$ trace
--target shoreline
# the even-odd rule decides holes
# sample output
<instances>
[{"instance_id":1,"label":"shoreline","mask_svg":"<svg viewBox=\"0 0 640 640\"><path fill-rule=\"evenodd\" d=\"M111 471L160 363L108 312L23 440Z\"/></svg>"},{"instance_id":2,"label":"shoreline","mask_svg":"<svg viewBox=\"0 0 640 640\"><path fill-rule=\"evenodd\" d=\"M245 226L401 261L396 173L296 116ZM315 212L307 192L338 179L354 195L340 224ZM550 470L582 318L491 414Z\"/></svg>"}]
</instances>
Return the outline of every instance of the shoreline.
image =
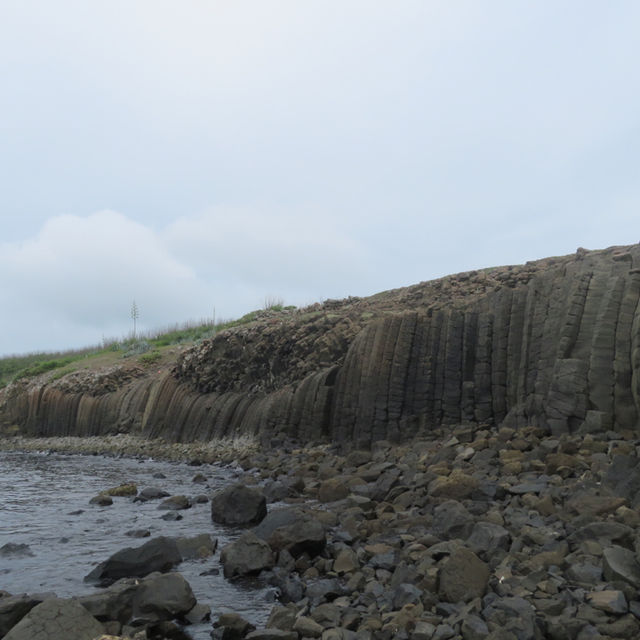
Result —
<instances>
[{"instance_id":1,"label":"shoreline","mask_svg":"<svg viewBox=\"0 0 640 640\"><path fill-rule=\"evenodd\" d=\"M0 436L0 451L44 452L68 454L93 455L107 455L137 458L141 457L174 462L193 462L229 464L257 453L259 449L257 440L249 436L218 439L207 442L173 443L160 439L151 439L125 434L81 437L75 436L41 437L15 436Z\"/></svg>"}]
</instances>

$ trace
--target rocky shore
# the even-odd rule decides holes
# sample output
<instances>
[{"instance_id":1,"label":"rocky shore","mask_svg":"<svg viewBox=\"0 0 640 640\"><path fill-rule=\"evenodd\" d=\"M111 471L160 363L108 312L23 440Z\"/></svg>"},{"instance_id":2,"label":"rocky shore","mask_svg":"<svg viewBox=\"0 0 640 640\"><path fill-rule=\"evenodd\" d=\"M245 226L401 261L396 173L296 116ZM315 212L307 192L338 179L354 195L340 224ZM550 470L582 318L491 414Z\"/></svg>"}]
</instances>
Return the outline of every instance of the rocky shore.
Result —
<instances>
[{"instance_id":1,"label":"rocky shore","mask_svg":"<svg viewBox=\"0 0 640 640\"><path fill-rule=\"evenodd\" d=\"M429 436L401 446L378 441L371 450L339 455L332 446L298 447L288 442L271 451L249 447L235 452L235 460L247 471L233 496L212 496L212 519L221 522L244 513L239 523L242 535L220 551L220 570L232 581L251 574L274 587L279 598L264 629L257 629L237 615L212 611L212 638L357 640L408 639L572 640L637 638L640 634L640 489L639 442L632 432L608 432L554 436L540 426L520 429L460 426L433 431ZM66 619L60 612L71 608L86 621L87 631L45 636L93 640L103 632L123 637L180 638L194 604L179 576L178 562L169 573L150 573L169 568L149 565L149 575L121 578L95 596L93 611L81 600L45 601L18 595L0 597L0 634L9 640L35 637L36 624L49 624L53 607L56 621ZM186 595L183 606L160 613L156 602L153 623L141 613L140 603L177 590ZM207 445L164 445L168 458L194 460L207 455ZM98 443L83 443L87 451L150 455L160 443L146 443L146 449L119 450L118 438L97 451ZM262 502L278 502L265 514ZM43 443L34 441L29 445L43 450Z\"/></svg>"}]
</instances>

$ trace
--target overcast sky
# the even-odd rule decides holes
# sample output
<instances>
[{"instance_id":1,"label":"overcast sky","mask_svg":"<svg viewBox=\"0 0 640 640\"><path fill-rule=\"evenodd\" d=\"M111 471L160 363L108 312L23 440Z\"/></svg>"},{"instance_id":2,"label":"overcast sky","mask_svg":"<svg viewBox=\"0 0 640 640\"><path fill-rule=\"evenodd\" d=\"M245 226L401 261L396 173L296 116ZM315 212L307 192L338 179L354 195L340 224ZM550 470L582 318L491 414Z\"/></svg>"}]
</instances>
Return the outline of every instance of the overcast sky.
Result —
<instances>
[{"instance_id":1,"label":"overcast sky","mask_svg":"<svg viewBox=\"0 0 640 640\"><path fill-rule=\"evenodd\" d=\"M205 317L232 318L264 305L267 296L296 305L351 295L362 296L464 270L570 253L578 247L597 248L640 241L640 2L630 1L327 0L183 1L143 0L1 0L0 17L0 354L86 346L131 331L130 305L135 298L143 330Z\"/></svg>"}]
</instances>

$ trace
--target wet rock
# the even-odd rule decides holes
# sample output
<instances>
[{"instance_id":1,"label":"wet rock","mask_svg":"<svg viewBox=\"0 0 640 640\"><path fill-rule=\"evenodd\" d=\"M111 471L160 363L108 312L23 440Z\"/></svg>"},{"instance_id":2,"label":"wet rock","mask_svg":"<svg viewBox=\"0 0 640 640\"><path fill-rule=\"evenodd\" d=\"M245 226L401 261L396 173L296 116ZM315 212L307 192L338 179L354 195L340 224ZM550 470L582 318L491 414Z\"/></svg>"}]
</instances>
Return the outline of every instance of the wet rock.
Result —
<instances>
[{"instance_id":1,"label":"wet rock","mask_svg":"<svg viewBox=\"0 0 640 640\"><path fill-rule=\"evenodd\" d=\"M139 547L122 549L100 564L85 577L85 581L107 586L121 578L128 577L143 577L155 571L166 572L182 561L175 539L164 537L157 537Z\"/></svg>"},{"instance_id":2,"label":"wet rock","mask_svg":"<svg viewBox=\"0 0 640 640\"><path fill-rule=\"evenodd\" d=\"M242 640L250 632L255 630L255 626L236 613L222 613L214 623L214 631L212 631L211 636L214 640Z\"/></svg>"},{"instance_id":3,"label":"wet rock","mask_svg":"<svg viewBox=\"0 0 640 640\"><path fill-rule=\"evenodd\" d=\"M322 551L326 544L326 537L325 528L319 520L310 514L300 509L294 508L289 508L271 512L264 519L253 531L260 538L267 541L274 551L287 550L295 559L305 552L313 557Z\"/></svg>"},{"instance_id":4,"label":"wet rock","mask_svg":"<svg viewBox=\"0 0 640 640\"><path fill-rule=\"evenodd\" d=\"M101 493L93 497L89 500L89 504L100 506L111 506L113 503L113 499L109 496Z\"/></svg>"},{"instance_id":5,"label":"wet rock","mask_svg":"<svg viewBox=\"0 0 640 640\"><path fill-rule=\"evenodd\" d=\"M304 616L299 616L296 620L293 626L293 630L298 632L301 637L310 638L320 638L325 628L311 618Z\"/></svg>"},{"instance_id":6,"label":"wet rock","mask_svg":"<svg viewBox=\"0 0 640 640\"><path fill-rule=\"evenodd\" d=\"M167 511L169 512L163 514L160 518L161 519L165 521L179 521L183 519L183 516L175 511Z\"/></svg>"},{"instance_id":7,"label":"wet rock","mask_svg":"<svg viewBox=\"0 0 640 640\"><path fill-rule=\"evenodd\" d=\"M130 537L139 538L150 537L150 531L147 529L133 529L126 532L124 534Z\"/></svg>"},{"instance_id":8,"label":"wet rock","mask_svg":"<svg viewBox=\"0 0 640 640\"><path fill-rule=\"evenodd\" d=\"M158 507L159 510L171 510L175 511L188 509L192 507L192 503L190 499L186 496L182 495L175 495L177 496L172 496L162 501Z\"/></svg>"},{"instance_id":9,"label":"wet rock","mask_svg":"<svg viewBox=\"0 0 640 640\"><path fill-rule=\"evenodd\" d=\"M28 613L36 606L42 602L42 598L24 594L20 595L0 597L0 639Z\"/></svg>"},{"instance_id":10,"label":"wet rock","mask_svg":"<svg viewBox=\"0 0 640 640\"><path fill-rule=\"evenodd\" d=\"M138 492L137 489L137 485L134 483L126 483L120 485L116 487L110 488L102 492L106 495L114 497L129 497L136 496Z\"/></svg>"},{"instance_id":11,"label":"wet rock","mask_svg":"<svg viewBox=\"0 0 640 640\"><path fill-rule=\"evenodd\" d=\"M490 574L489 566L481 560L471 551L462 547L454 551L444 563L439 574L438 594L444 601L452 603L461 602L467 602L475 598L483 596L486 590Z\"/></svg>"},{"instance_id":12,"label":"wet rock","mask_svg":"<svg viewBox=\"0 0 640 640\"><path fill-rule=\"evenodd\" d=\"M266 498L260 489L237 484L221 490L211 497L211 516L213 521L221 524L234 525L258 524L267 515Z\"/></svg>"},{"instance_id":13,"label":"wet rock","mask_svg":"<svg viewBox=\"0 0 640 640\"><path fill-rule=\"evenodd\" d=\"M154 487L147 487L140 491L134 499L134 503L140 501L142 502L169 497L169 493L161 489Z\"/></svg>"},{"instance_id":14,"label":"wet rock","mask_svg":"<svg viewBox=\"0 0 640 640\"><path fill-rule=\"evenodd\" d=\"M132 601L139 584L139 580L132 578L125 578L118 581L108 588L98 592L78 597L78 602L97 619L103 622L108 621L117 621L122 624L126 624L130 621L132 614Z\"/></svg>"},{"instance_id":15,"label":"wet rock","mask_svg":"<svg viewBox=\"0 0 640 640\"><path fill-rule=\"evenodd\" d=\"M5 635L4 640L34 640L38 638L49 640L68 640L72 638L76 640L91 640L103 634L103 627L84 607L74 600L53 598L44 601L33 608Z\"/></svg>"},{"instance_id":16,"label":"wet rock","mask_svg":"<svg viewBox=\"0 0 640 640\"><path fill-rule=\"evenodd\" d=\"M198 473L192 478L192 482L194 483L203 484L207 482L207 478L204 474L200 473Z\"/></svg>"},{"instance_id":17,"label":"wet rock","mask_svg":"<svg viewBox=\"0 0 640 640\"><path fill-rule=\"evenodd\" d=\"M0 547L0 557L33 557L34 555L30 548L27 544L17 543L13 543L9 542Z\"/></svg>"},{"instance_id":18,"label":"wet rock","mask_svg":"<svg viewBox=\"0 0 640 640\"><path fill-rule=\"evenodd\" d=\"M247 532L235 541L222 548L220 560L223 565L224 574L227 578L258 573L264 569L268 569L274 566L274 555L268 543L258 537L252 532Z\"/></svg>"},{"instance_id":19,"label":"wet rock","mask_svg":"<svg viewBox=\"0 0 640 640\"><path fill-rule=\"evenodd\" d=\"M179 537L175 539L178 550L183 560L196 559L202 559L212 556L215 552L218 543L217 539L213 538L208 534L204 533L190 538L184 537Z\"/></svg>"},{"instance_id":20,"label":"wet rock","mask_svg":"<svg viewBox=\"0 0 640 640\"><path fill-rule=\"evenodd\" d=\"M187 614L196 604L196 599L189 584L180 573L168 573L149 576L142 581L136 591L133 600L133 614L136 619L142 619L146 621L157 621L170 620Z\"/></svg>"}]
</instances>

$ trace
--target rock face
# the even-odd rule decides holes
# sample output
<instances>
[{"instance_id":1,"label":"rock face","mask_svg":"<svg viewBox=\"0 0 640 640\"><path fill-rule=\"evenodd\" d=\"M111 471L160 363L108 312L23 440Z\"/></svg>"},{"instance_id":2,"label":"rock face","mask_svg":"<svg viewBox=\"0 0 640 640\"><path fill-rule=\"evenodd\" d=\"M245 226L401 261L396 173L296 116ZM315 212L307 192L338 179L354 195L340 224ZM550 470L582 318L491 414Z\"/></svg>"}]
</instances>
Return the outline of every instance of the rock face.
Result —
<instances>
[{"instance_id":1,"label":"rock face","mask_svg":"<svg viewBox=\"0 0 640 640\"><path fill-rule=\"evenodd\" d=\"M83 606L73 600L51 598L45 601L35 607L24 617L4 636L6 640L32 640L36 638L45 638L49 640L67 640L71 638L79 640L91 640L103 634L103 627Z\"/></svg>"},{"instance_id":2,"label":"rock face","mask_svg":"<svg viewBox=\"0 0 640 640\"><path fill-rule=\"evenodd\" d=\"M303 440L332 439L350 447L368 447L377 440L406 440L439 424L484 423L514 427L529 425L548 427L555 434L582 431L637 429L640 409L640 246L634 245L547 259L519 266L464 273L363 299L333 301L288 315L270 316L219 334L182 354L173 370L154 375L140 371L99 377L93 382L63 378L50 383L14 384L0 392L0 424L17 425L30 435L96 435L123 430L182 442L243 433L294 436Z\"/></svg>"}]
</instances>

